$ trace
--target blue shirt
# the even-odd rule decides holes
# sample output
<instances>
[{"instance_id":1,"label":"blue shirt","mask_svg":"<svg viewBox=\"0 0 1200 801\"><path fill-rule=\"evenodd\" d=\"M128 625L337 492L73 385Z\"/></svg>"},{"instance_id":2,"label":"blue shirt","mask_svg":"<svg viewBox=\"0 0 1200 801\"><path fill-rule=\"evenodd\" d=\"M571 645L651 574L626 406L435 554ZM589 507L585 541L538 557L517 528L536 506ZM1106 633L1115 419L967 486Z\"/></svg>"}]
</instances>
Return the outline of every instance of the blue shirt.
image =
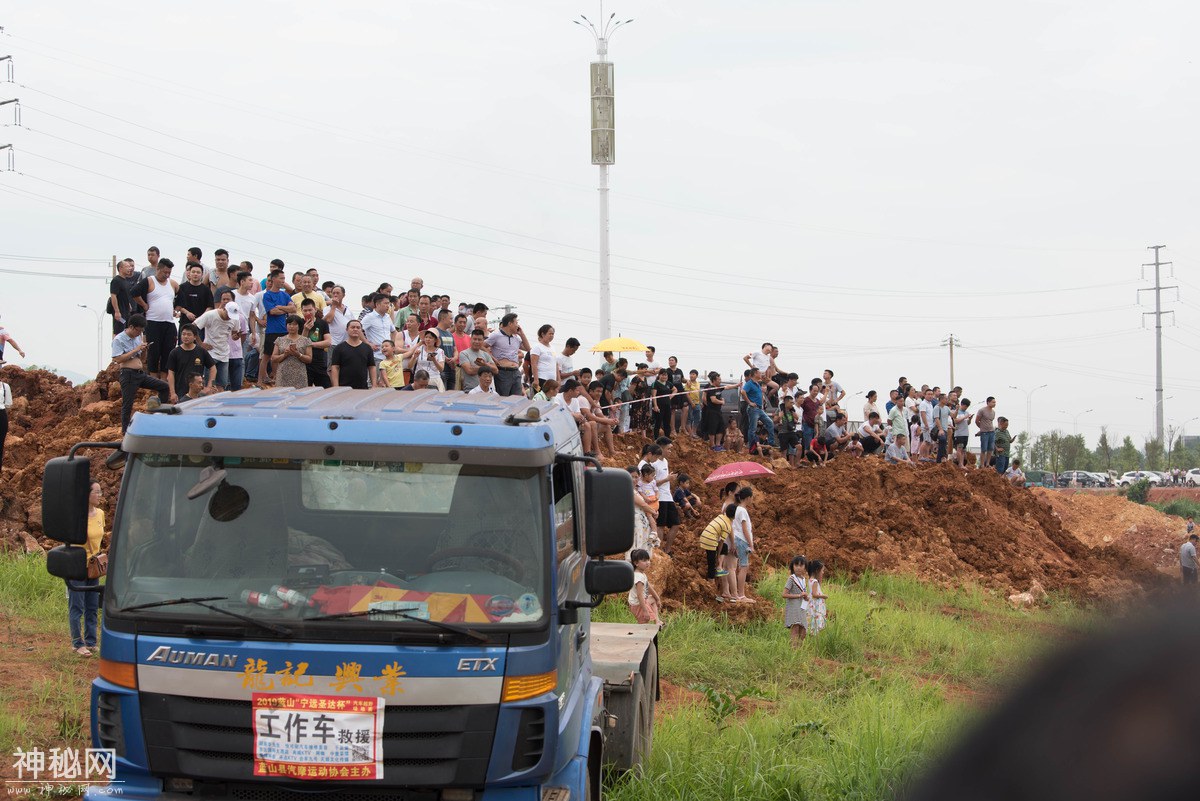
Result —
<instances>
[{"instance_id":1,"label":"blue shirt","mask_svg":"<svg viewBox=\"0 0 1200 801\"><path fill-rule=\"evenodd\" d=\"M266 334L283 334L287 333L286 324L287 315L270 315L271 310L279 306L286 306L292 303L291 295L284 291L271 292L263 292L263 308L267 315Z\"/></svg>"},{"instance_id":2,"label":"blue shirt","mask_svg":"<svg viewBox=\"0 0 1200 801\"><path fill-rule=\"evenodd\" d=\"M761 387L758 383L747 379L744 383L743 389L750 404L761 409L763 405L763 396Z\"/></svg>"},{"instance_id":3,"label":"blue shirt","mask_svg":"<svg viewBox=\"0 0 1200 801\"><path fill-rule=\"evenodd\" d=\"M114 359L131 351L140 346L143 340L143 336L130 337L127 332L123 330L117 336L113 338L111 347L112 351L112 356Z\"/></svg>"}]
</instances>

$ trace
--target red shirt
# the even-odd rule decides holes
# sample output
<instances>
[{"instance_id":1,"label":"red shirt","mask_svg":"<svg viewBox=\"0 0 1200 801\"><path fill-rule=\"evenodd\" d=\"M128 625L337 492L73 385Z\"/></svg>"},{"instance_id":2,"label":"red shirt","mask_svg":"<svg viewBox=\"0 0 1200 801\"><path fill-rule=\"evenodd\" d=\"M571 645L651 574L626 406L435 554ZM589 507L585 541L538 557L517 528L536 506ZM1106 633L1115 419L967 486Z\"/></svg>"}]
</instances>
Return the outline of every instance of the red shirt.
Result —
<instances>
[{"instance_id":1,"label":"red shirt","mask_svg":"<svg viewBox=\"0 0 1200 801\"><path fill-rule=\"evenodd\" d=\"M812 427L816 427L817 416L821 409L822 405L820 401L814 398L809 395L805 395L799 403L802 413L802 424Z\"/></svg>"}]
</instances>

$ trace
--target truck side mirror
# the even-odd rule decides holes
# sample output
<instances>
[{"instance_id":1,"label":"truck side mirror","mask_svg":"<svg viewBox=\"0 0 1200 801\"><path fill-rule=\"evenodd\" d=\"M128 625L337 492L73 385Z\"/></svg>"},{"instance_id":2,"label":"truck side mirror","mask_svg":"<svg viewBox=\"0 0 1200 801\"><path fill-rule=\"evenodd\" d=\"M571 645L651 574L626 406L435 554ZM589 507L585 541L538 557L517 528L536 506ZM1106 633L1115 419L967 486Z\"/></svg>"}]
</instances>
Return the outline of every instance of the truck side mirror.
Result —
<instances>
[{"instance_id":1,"label":"truck side mirror","mask_svg":"<svg viewBox=\"0 0 1200 801\"><path fill-rule=\"evenodd\" d=\"M626 471L612 468L601 471L593 469L584 471L583 482L586 506L585 533L587 554L590 558L627 552L632 547L634 534L633 515L633 481Z\"/></svg>"},{"instance_id":2,"label":"truck side mirror","mask_svg":"<svg viewBox=\"0 0 1200 801\"><path fill-rule=\"evenodd\" d=\"M81 545L87 542L87 527L88 499L91 487L89 461L83 458L57 457L47 462L42 483L42 526L44 534L50 538L68 545Z\"/></svg>"},{"instance_id":3,"label":"truck side mirror","mask_svg":"<svg viewBox=\"0 0 1200 801\"><path fill-rule=\"evenodd\" d=\"M612 561L589 561L586 565L584 571L584 590L590 595L607 595L627 592L633 587L634 579L634 568L628 561Z\"/></svg>"},{"instance_id":4,"label":"truck side mirror","mask_svg":"<svg viewBox=\"0 0 1200 801\"><path fill-rule=\"evenodd\" d=\"M87 579L87 551L82 547L67 545L55 547L48 552L46 558L46 567L49 574L62 579L80 581Z\"/></svg>"}]
</instances>

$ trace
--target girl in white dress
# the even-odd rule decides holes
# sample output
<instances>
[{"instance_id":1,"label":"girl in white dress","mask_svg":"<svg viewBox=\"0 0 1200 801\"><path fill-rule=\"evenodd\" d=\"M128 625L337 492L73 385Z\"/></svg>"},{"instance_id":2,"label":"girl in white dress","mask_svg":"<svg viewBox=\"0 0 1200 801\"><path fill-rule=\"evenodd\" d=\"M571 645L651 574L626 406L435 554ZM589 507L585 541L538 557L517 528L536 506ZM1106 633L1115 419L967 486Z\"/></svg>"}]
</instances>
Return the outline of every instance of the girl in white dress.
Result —
<instances>
[{"instance_id":1,"label":"girl in white dress","mask_svg":"<svg viewBox=\"0 0 1200 801\"><path fill-rule=\"evenodd\" d=\"M803 554L794 557L790 564L790 572L782 593L785 600L785 626L791 631L791 645L799 648L806 635L810 602L809 597L809 581L806 571L807 562Z\"/></svg>"},{"instance_id":2,"label":"girl in white dress","mask_svg":"<svg viewBox=\"0 0 1200 801\"><path fill-rule=\"evenodd\" d=\"M807 563L807 571L809 578L808 588L810 597L807 633L811 635L816 635L825 627L827 620L826 596L822 591L821 582L824 571L824 564L819 560L813 560Z\"/></svg>"}]
</instances>

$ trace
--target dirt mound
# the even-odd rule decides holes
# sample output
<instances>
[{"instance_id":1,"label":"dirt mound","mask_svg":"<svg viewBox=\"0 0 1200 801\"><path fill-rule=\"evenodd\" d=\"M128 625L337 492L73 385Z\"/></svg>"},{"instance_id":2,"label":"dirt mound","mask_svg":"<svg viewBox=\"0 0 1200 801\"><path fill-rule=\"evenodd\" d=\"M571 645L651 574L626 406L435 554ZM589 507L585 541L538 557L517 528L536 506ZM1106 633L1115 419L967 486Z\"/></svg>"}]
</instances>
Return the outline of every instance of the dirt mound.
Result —
<instances>
[{"instance_id":1,"label":"dirt mound","mask_svg":"<svg viewBox=\"0 0 1200 801\"><path fill-rule=\"evenodd\" d=\"M1084 600L1132 596L1164 579L1151 563L1115 545L1087 546L1071 534L1049 506L1029 491L1013 488L992 471L961 470L949 464L915 467L885 465L880 459L841 457L819 469L793 469L777 459L769 464L777 474L750 481L756 492L751 509L756 545L751 574L764 563L783 568L796 553L820 559L838 573L854 575L866 570L909 573L949 586L973 582L1008 594L1027 590L1035 580L1050 591L1064 591ZM668 456L672 472L685 471L693 478L692 489L705 503L700 518L685 522L676 538L675 559L659 571L658 585L668 609L674 604L729 612L738 617L757 616L764 605L730 607L715 603L713 582L704 579L704 556L697 543L697 535L716 510L719 487L702 484L705 477L722 464L749 458L743 455L716 453L697 442L681 436ZM623 442L621 457L611 463L622 466L633 463L644 439Z\"/></svg>"},{"instance_id":2,"label":"dirt mound","mask_svg":"<svg viewBox=\"0 0 1200 801\"><path fill-rule=\"evenodd\" d=\"M14 399L9 415L10 426L5 448L3 479L0 483L0 549L36 550L41 536L41 481L45 462L56 456L66 455L71 446L80 441L112 441L120 438L119 393L115 370L99 374L96 381L75 388L65 378L44 370L24 370L10 365L0 369L0 378L11 385ZM100 481L104 489L106 514L111 521L121 472L107 469L103 463L108 451L89 451L92 479Z\"/></svg>"},{"instance_id":3,"label":"dirt mound","mask_svg":"<svg viewBox=\"0 0 1200 801\"><path fill-rule=\"evenodd\" d=\"M1149 501L1155 503L1168 503L1173 500L1182 499L1200 502L1200 487L1195 488L1191 488L1183 486L1168 486L1166 487L1151 487L1148 498Z\"/></svg>"},{"instance_id":4,"label":"dirt mound","mask_svg":"<svg viewBox=\"0 0 1200 801\"><path fill-rule=\"evenodd\" d=\"M1033 493L1051 505L1066 530L1090 547L1116 546L1145 560L1174 577L1178 568L1178 549L1186 537L1183 521L1148 506L1135 503L1115 495L1078 494L1062 491L1035 489Z\"/></svg>"}]
</instances>

